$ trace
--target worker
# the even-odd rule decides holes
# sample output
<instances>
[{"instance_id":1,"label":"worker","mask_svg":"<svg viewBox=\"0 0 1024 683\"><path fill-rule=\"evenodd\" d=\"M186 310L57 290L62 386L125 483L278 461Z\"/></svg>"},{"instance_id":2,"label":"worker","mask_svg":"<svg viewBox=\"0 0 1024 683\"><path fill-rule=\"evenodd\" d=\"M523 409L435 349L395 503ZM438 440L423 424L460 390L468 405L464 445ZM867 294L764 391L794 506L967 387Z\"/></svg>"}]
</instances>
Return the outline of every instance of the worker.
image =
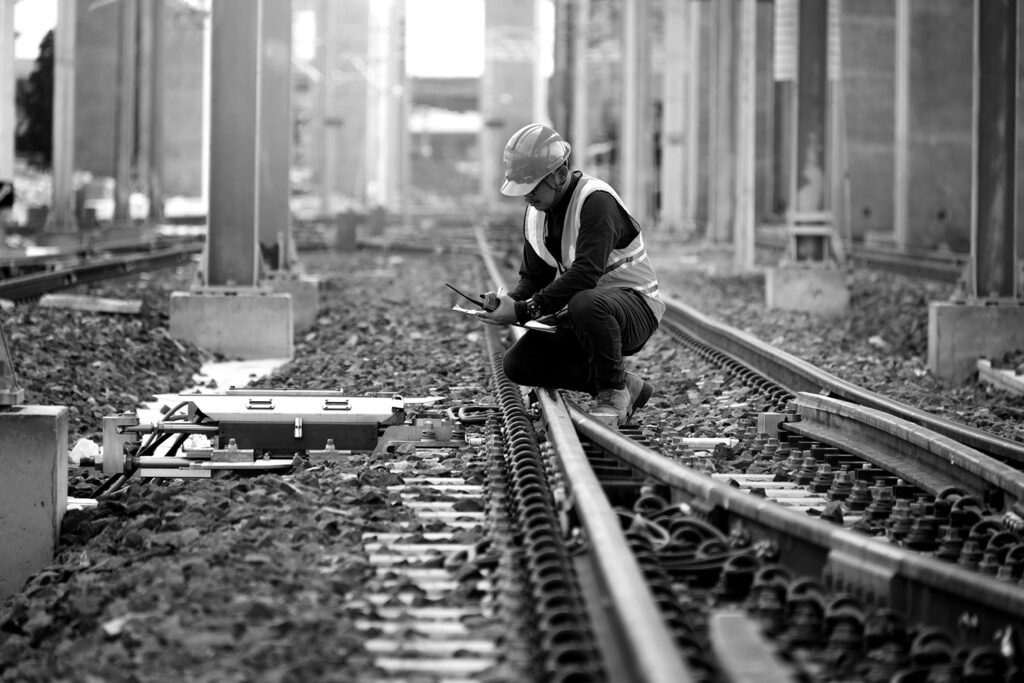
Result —
<instances>
[{"instance_id":1,"label":"worker","mask_svg":"<svg viewBox=\"0 0 1024 683\"><path fill-rule=\"evenodd\" d=\"M512 135L504 148L504 179L500 192L509 197L523 197L526 203L523 226L524 242L518 282L510 292L492 291L484 295L494 308L477 316L483 321L497 325L520 324L539 319L554 320L554 332L529 330L503 354L503 369L508 378L519 385L563 389L588 393L596 400L592 414L613 417L616 425L628 422L653 394L652 384L625 370L624 358L640 351L658 327L666 306L659 296L658 281L644 245L639 223L629 214L617 193L604 181L569 168L570 146L554 129L540 123L528 124Z\"/></svg>"}]
</instances>

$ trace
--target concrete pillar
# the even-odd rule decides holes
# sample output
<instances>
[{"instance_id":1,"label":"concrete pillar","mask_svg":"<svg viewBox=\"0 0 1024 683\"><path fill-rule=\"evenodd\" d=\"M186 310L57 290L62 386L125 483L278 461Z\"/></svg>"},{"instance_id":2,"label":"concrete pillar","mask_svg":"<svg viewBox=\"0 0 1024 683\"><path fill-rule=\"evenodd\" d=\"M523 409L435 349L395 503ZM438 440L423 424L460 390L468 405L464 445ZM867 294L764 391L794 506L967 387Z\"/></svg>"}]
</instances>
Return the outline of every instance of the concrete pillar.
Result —
<instances>
[{"instance_id":1,"label":"concrete pillar","mask_svg":"<svg viewBox=\"0 0 1024 683\"><path fill-rule=\"evenodd\" d=\"M1019 270L1017 264L1018 242L1016 210L1020 195L1017 171L1017 132L1019 7L1016 0L975 0L975 14L973 115L974 165L972 176L971 267L968 294L973 297L992 299L1017 299L1020 294Z\"/></svg>"},{"instance_id":2,"label":"concrete pillar","mask_svg":"<svg viewBox=\"0 0 1024 683\"><path fill-rule=\"evenodd\" d=\"M653 140L650 133L653 127L652 109L649 94L650 69L648 44L649 22L647 3L642 0L626 0L622 9L622 89L622 110L619 135L621 158L619 192L628 209L644 225L651 225L654 211L652 196Z\"/></svg>"},{"instance_id":3,"label":"concrete pillar","mask_svg":"<svg viewBox=\"0 0 1024 683\"><path fill-rule=\"evenodd\" d=\"M325 215L333 212L331 196L336 183L330 173L333 167L329 162L333 155L331 151L336 145L333 127L328 125L327 114L329 110L331 83L333 76L333 65L336 59L336 39L331 35L332 15L337 5L329 0L316 0L316 45L315 59L320 78L315 83L314 103L311 112L310 155L314 178L319 194L320 212Z\"/></svg>"},{"instance_id":4,"label":"concrete pillar","mask_svg":"<svg viewBox=\"0 0 1024 683\"><path fill-rule=\"evenodd\" d=\"M52 143L52 171L53 177L52 200L44 232L58 235L73 235L77 233L73 181L75 136L75 53L77 10L77 0L58 0L57 23L54 42L54 77Z\"/></svg>"},{"instance_id":5,"label":"concrete pillar","mask_svg":"<svg viewBox=\"0 0 1024 683\"><path fill-rule=\"evenodd\" d=\"M213 0L211 27L210 202L204 288L188 293L172 293L170 327L172 336L187 339L206 349L242 358L291 357L294 314L291 295L259 289L261 257L272 268L288 262L290 221L289 197L291 56L291 0Z\"/></svg>"},{"instance_id":6,"label":"concrete pillar","mask_svg":"<svg viewBox=\"0 0 1024 683\"><path fill-rule=\"evenodd\" d=\"M259 80L261 24L259 7L242 7L240 0L214 0L212 7L211 42L210 161L208 229L205 278L207 286L256 287L259 279L259 192L262 187L262 169L258 167L260 97Z\"/></svg>"},{"instance_id":7,"label":"concrete pillar","mask_svg":"<svg viewBox=\"0 0 1024 683\"><path fill-rule=\"evenodd\" d=\"M574 59L576 23L577 18L573 8L576 3L572 0L554 0L555 23L554 46L554 66L547 98L547 105L554 127L568 139L572 139L574 76Z\"/></svg>"},{"instance_id":8,"label":"concrete pillar","mask_svg":"<svg viewBox=\"0 0 1024 683\"><path fill-rule=\"evenodd\" d=\"M260 247L269 252L278 245L281 234L287 232L290 212L288 204L290 133L290 55L291 35L290 0L261 0L257 6L241 0L214 0L212 22L211 157L210 200L206 285L250 288L258 284Z\"/></svg>"},{"instance_id":9,"label":"concrete pillar","mask_svg":"<svg viewBox=\"0 0 1024 683\"><path fill-rule=\"evenodd\" d=\"M735 45L736 77L733 101L735 112L735 148L736 152L734 189L735 193L735 212L733 242L734 252L734 267L737 272L751 272L755 264L755 219L756 145L755 133L757 128L757 64L757 5L756 0L738 0L735 19Z\"/></svg>"},{"instance_id":10,"label":"concrete pillar","mask_svg":"<svg viewBox=\"0 0 1024 683\"><path fill-rule=\"evenodd\" d=\"M294 250L292 243L290 193L291 146L293 126L291 106L292 80L292 0L264 0L261 6L261 21L258 48L258 96L259 116L256 132L257 156L256 165L259 174L258 203L258 240L262 249L277 246L279 251L278 263L268 263L269 268L288 270L294 265L290 260Z\"/></svg>"},{"instance_id":11,"label":"concrete pillar","mask_svg":"<svg viewBox=\"0 0 1024 683\"><path fill-rule=\"evenodd\" d=\"M775 40L774 7L772 3L758 2L756 7L756 66L755 70L756 86L756 125L755 144L756 148L755 165L755 214L758 221L773 214L774 132L774 44Z\"/></svg>"},{"instance_id":12,"label":"concrete pillar","mask_svg":"<svg viewBox=\"0 0 1024 683\"><path fill-rule=\"evenodd\" d=\"M819 214L830 210L828 189L829 133L827 68L828 4L815 0L800 0L798 10L798 55L796 112L795 173L792 200L793 214Z\"/></svg>"},{"instance_id":13,"label":"concrete pillar","mask_svg":"<svg viewBox=\"0 0 1024 683\"><path fill-rule=\"evenodd\" d=\"M114 223L123 226L130 222L129 204L136 164L135 152L137 112L137 74L139 13L137 3L122 2L118 4L119 28L117 36L118 44L117 95L115 147L115 190Z\"/></svg>"},{"instance_id":14,"label":"concrete pillar","mask_svg":"<svg viewBox=\"0 0 1024 683\"><path fill-rule=\"evenodd\" d=\"M207 187L209 170L208 147L204 142L208 129L208 97L205 91L208 80L204 75L209 53L207 38L209 34L209 17L186 8L179 3L160 0L162 6L162 28L157 37L164 43L156 54L161 63L152 66L160 71L154 82L154 114L160 118L159 126L154 123L153 142L160 166L161 195L169 199L173 197L202 198Z\"/></svg>"},{"instance_id":15,"label":"concrete pillar","mask_svg":"<svg viewBox=\"0 0 1024 683\"><path fill-rule=\"evenodd\" d=\"M67 505L68 412L66 407L16 405L0 410L0 468L3 472L3 482L0 486L0 559L0 601L18 591L28 577L52 563L58 545L61 524Z\"/></svg>"},{"instance_id":16,"label":"concrete pillar","mask_svg":"<svg viewBox=\"0 0 1024 683\"><path fill-rule=\"evenodd\" d=\"M351 203L366 205L368 166L365 143L368 130L367 105L369 86L366 76L366 62L369 51L369 9L371 0L351 0L341 3L331 0L331 5L338 5L327 16L332 22L326 27L335 42L333 50L334 61L329 82L329 100L326 124L334 133L333 138L334 144L328 147L330 169L329 174L336 184L330 190ZM324 143L332 141L329 135Z\"/></svg>"},{"instance_id":17,"label":"concrete pillar","mask_svg":"<svg viewBox=\"0 0 1024 683\"><path fill-rule=\"evenodd\" d=\"M367 167L367 198L369 206L392 206L399 202L405 151L403 146L405 125L404 20L404 3L397 0L370 3L369 30L370 34L367 73L368 78L366 151Z\"/></svg>"},{"instance_id":18,"label":"concrete pillar","mask_svg":"<svg viewBox=\"0 0 1024 683\"><path fill-rule=\"evenodd\" d=\"M670 233L680 232L686 224L690 211L693 179L688 175L686 165L687 151L694 146L694 140L688 137L688 121L691 110L688 95L695 70L695 46L683 36L690 36L693 3L688 0L682 2L668 3L665 7L665 60L662 98L663 106L662 121L660 185L661 190L660 223Z\"/></svg>"},{"instance_id":19,"label":"concrete pillar","mask_svg":"<svg viewBox=\"0 0 1024 683\"><path fill-rule=\"evenodd\" d=\"M844 96L842 100L844 115L846 173L849 199L848 233L854 240L873 241L881 239L888 241L893 237L895 94L895 6L892 0L861 0L841 3L840 33L842 45L841 72Z\"/></svg>"},{"instance_id":20,"label":"concrete pillar","mask_svg":"<svg viewBox=\"0 0 1024 683\"><path fill-rule=\"evenodd\" d=\"M775 16L775 28L773 61L774 71L774 130L773 211L777 216L786 216L792 209L792 200L795 157L797 56L798 0L779 0L774 4Z\"/></svg>"},{"instance_id":21,"label":"concrete pillar","mask_svg":"<svg viewBox=\"0 0 1024 683\"><path fill-rule=\"evenodd\" d=\"M1017 179L1018 121L1018 99L1020 83L1020 59L1021 13L1015 0L979 0L974 4L973 81L973 145L971 253L966 302L932 302L929 306L928 368L935 375L954 382L962 382L975 374L979 357L995 357L1024 346L1024 308L1021 304L1020 275L1018 268L1017 204L1020 191Z\"/></svg>"},{"instance_id":22,"label":"concrete pillar","mask_svg":"<svg viewBox=\"0 0 1024 683\"><path fill-rule=\"evenodd\" d=\"M838 30L830 16L839 9L834 3L817 0L797 0L780 4L778 35L782 49L776 51L777 96L784 98L777 110L783 146L780 150L783 163L779 165L778 206L787 218L788 251L778 266L766 272L766 299L768 307L805 311L822 315L843 315L849 308L849 293L844 272L836 268L836 259L841 256L841 243L834 231L833 214L833 122L830 111L830 73L834 73L836 57L830 36ZM788 80L795 74L795 83Z\"/></svg>"},{"instance_id":23,"label":"concrete pillar","mask_svg":"<svg viewBox=\"0 0 1024 683\"><path fill-rule=\"evenodd\" d=\"M590 129L589 72L588 63L590 24L590 0L577 0L573 5L573 23L574 27L572 57L573 81L572 96L572 119L568 139L573 148L572 163L574 167L586 170L587 157L586 152L590 143Z\"/></svg>"},{"instance_id":24,"label":"concrete pillar","mask_svg":"<svg viewBox=\"0 0 1024 683\"><path fill-rule=\"evenodd\" d=\"M496 208L499 202L512 203L503 199L499 189L503 175L502 155L505 144L514 132L534 119L534 63L536 55L533 4L509 3L505 0L485 0L485 66L481 84L480 104L483 123L480 138L481 168L481 195L489 207ZM569 140L575 147L576 141Z\"/></svg>"},{"instance_id":25,"label":"concrete pillar","mask_svg":"<svg viewBox=\"0 0 1024 683\"><path fill-rule=\"evenodd\" d=\"M700 130L701 112L706 103L699 93L702 77L701 46L706 43L700 23L702 3L694 0L666 4L665 10L665 34L672 37L666 41L666 52L663 94L661 190L661 222L670 231L691 230L698 215L697 208L701 172L705 165L700 154L701 141Z\"/></svg>"},{"instance_id":26,"label":"concrete pillar","mask_svg":"<svg viewBox=\"0 0 1024 683\"><path fill-rule=\"evenodd\" d=\"M533 0L533 30L534 36L533 47L534 51L533 62L533 77L532 81L533 91L533 113L532 120L537 121L551 122L548 105L548 94L549 90L545 68L549 65L545 62L548 56L545 51L549 48L544 42L546 28L544 22L544 15L551 0Z\"/></svg>"},{"instance_id":27,"label":"concrete pillar","mask_svg":"<svg viewBox=\"0 0 1024 683\"><path fill-rule=\"evenodd\" d=\"M709 186L709 224L708 237L711 242L723 245L732 245L735 214L735 145L736 113L734 105L735 75L734 18L737 0L722 0L713 4L712 33L713 47L713 78L711 82L710 115L710 134L711 154L708 160L710 169Z\"/></svg>"},{"instance_id":28,"label":"concrete pillar","mask_svg":"<svg viewBox=\"0 0 1024 683\"><path fill-rule=\"evenodd\" d=\"M696 183L696 194L692 217L698 225L708 225L710 221L712 198L711 164L707 163L712 153L712 125L714 110L713 104L714 62L715 39L713 39L714 9L712 4L696 0L694 4L694 29L693 43L696 54L697 69L691 93L692 101L694 148L688 152L687 166Z\"/></svg>"},{"instance_id":29,"label":"concrete pillar","mask_svg":"<svg viewBox=\"0 0 1024 683\"><path fill-rule=\"evenodd\" d=\"M164 99L163 68L164 0L152 0L140 8L139 53L138 163L137 170L139 184L149 200L149 219L160 222L163 218L163 151L164 137L163 114Z\"/></svg>"},{"instance_id":30,"label":"concrete pillar","mask_svg":"<svg viewBox=\"0 0 1024 683\"><path fill-rule=\"evenodd\" d=\"M14 39L15 33L14 24L15 0L0 0L0 194L14 191L14 159L16 118L15 105L15 62ZM4 202L4 197L0 196L0 207ZM0 217L0 233L4 222Z\"/></svg>"},{"instance_id":31,"label":"concrete pillar","mask_svg":"<svg viewBox=\"0 0 1024 683\"><path fill-rule=\"evenodd\" d=\"M967 251L971 209L971 32L950 28L971 26L973 0L896 0L896 97L894 221L896 244L903 249L929 249L946 246L958 251Z\"/></svg>"}]
</instances>

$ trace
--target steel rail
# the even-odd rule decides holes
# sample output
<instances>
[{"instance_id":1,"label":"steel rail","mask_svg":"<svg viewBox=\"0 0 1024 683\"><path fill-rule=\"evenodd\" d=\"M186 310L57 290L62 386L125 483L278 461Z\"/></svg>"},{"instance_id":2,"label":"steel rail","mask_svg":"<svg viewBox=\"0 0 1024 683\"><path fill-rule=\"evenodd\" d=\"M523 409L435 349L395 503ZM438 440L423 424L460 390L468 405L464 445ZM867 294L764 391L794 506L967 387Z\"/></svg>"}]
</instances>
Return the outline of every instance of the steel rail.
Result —
<instances>
[{"instance_id":1,"label":"steel rail","mask_svg":"<svg viewBox=\"0 0 1024 683\"><path fill-rule=\"evenodd\" d=\"M548 438L553 446L586 539L593 551L588 556L592 571L608 599L603 608L612 615L610 626L626 655L622 663L631 669L629 680L685 683L696 679L682 659L622 531L620 523L586 457L561 396L557 391L538 389L536 393L544 417ZM475 232L483 261L492 282L503 288L505 284L482 230L476 227ZM526 332L520 328L511 328L516 339Z\"/></svg>"},{"instance_id":2,"label":"steel rail","mask_svg":"<svg viewBox=\"0 0 1024 683\"><path fill-rule=\"evenodd\" d=\"M671 488L674 505L696 500L713 511L708 515L724 528L751 531L775 541L788 559L782 561L797 572L821 574L840 591L847 591L869 603L887 605L956 633L964 623L977 623L979 642L988 642L999 629L1018 622L1024 609L1024 589L930 557L908 552L883 541L800 514L764 498L755 497L667 459L663 455L606 426L570 403L568 412L579 434L641 473Z\"/></svg>"},{"instance_id":3,"label":"steel rail","mask_svg":"<svg viewBox=\"0 0 1024 683\"><path fill-rule=\"evenodd\" d=\"M190 243L144 253L115 256L96 261L74 265L58 270L7 279L0 281L0 299L8 299L16 302L33 299L45 293L140 272L179 265L188 261L203 249L203 243Z\"/></svg>"},{"instance_id":4,"label":"steel rail","mask_svg":"<svg viewBox=\"0 0 1024 683\"><path fill-rule=\"evenodd\" d=\"M910 276L920 277L940 282L956 283L962 275L968 257L949 254L948 256L935 253L901 253L863 247L859 247L848 252L852 261L863 263L872 268Z\"/></svg>"},{"instance_id":5,"label":"steel rail","mask_svg":"<svg viewBox=\"0 0 1024 683\"><path fill-rule=\"evenodd\" d=\"M934 431L1020 469L1024 469L1024 444L990 434L976 428L944 419L927 412L888 398L839 378L795 356L772 346L746 333L714 320L677 300L662 296L668 305L663 324L674 328L681 333L717 349L737 363L766 376L793 394L827 392L833 396L896 416Z\"/></svg>"},{"instance_id":6,"label":"steel rail","mask_svg":"<svg viewBox=\"0 0 1024 683\"><path fill-rule=\"evenodd\" d=\"M993 491L1009 497L999 503L1005 508L1024 499L1024 477L1021 472L974 449L915 424L871 408L814 394L800 393L792 404L801 417L801 421L783 423L783 429L824 442L880 466L932 495L937 495L953 481L980 499L991 500Z\"/></svg>"},{"instance_id":7,"label":"steel rail","mask_svg":"<svg viewBox=\"0 0 1024 683\"><path fill-rule=\"evenodd\" d=\"M547 437L553 444L557 460L568 486L570 497L590 549L587 557L607 599L602 608L612 615L611 623L630 671L629 681L680 683L696 680L683 661L621 529L620 523L587 459L564 402L557 390L538 390L537 395L547 429Z\"/></svg>"}]
</instances>

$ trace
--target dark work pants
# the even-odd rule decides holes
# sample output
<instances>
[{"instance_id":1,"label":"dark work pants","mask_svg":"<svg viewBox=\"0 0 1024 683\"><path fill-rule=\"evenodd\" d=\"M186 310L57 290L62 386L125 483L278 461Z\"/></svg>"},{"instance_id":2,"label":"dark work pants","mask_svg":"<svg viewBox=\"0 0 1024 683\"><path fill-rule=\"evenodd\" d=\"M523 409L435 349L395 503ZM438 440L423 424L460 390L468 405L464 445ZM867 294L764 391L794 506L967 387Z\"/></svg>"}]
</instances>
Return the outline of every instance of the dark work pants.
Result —
<instances>
[{"instance_id":1,"label":"dark work pants","mask_svg":"<svg viewBox=\"0 0 1024 683\"><path fill-rule=\"evenodd\" d=\"M623 358L641 350L658 326L657 321L641 295L635 291L622 289L589 289L578 293L569 301L568 312L571 327L559 327L554 334L529 329L503 356L503 369L509 379L520 385L564 389L594 394L606 388L623 388L625 380Z\"/></svg>"}]
</instances>

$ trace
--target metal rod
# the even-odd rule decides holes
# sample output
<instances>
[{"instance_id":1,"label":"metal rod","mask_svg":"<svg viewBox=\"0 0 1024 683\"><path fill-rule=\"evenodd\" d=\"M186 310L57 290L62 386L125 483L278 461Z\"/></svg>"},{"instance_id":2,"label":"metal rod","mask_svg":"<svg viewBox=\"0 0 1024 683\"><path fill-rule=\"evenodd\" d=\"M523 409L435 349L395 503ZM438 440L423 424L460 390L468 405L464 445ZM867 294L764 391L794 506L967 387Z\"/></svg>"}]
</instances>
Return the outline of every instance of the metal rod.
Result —
<instances>
[{"instance_id":1,"label":"metal rod","mask_svg":"<svg viewBox=\"0 0 1024 683\"><path fill-rule=\"evenodd\" d=\"M160 422L155 424L143 424L131 426L118 426L116 431L120 434L129 433L148 434L157 432L168 434L216 434L219 430L219 426L206 424Z\"/></svg>"},{"instance_id":2,"label":"metal rod","mask_svg":"<svg viewBox=\"0 0 1024 683\"><path fill-rule=\"evenodd\" d=\"M159 456L140 456L133 459L133 466L139 468L171 468L188 467L196 461L190 459L181 457Z\"/></svg>"}]
</instances>

